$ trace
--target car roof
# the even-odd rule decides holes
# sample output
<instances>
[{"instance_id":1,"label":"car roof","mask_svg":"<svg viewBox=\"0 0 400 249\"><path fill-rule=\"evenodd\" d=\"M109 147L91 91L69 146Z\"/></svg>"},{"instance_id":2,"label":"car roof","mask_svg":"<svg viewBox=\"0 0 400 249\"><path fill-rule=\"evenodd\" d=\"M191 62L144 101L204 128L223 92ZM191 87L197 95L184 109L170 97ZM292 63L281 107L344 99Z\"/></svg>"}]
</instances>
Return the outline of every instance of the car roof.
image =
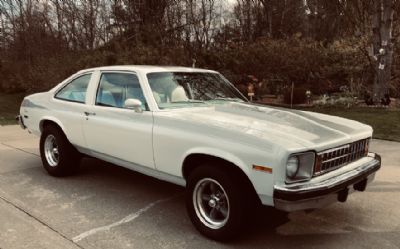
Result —
<instances>
[{"instance_id":1,"label":"car roof","mask_svg":"<svg viewBox=\"0 0 400 249\"><path fill-rule=\"evenodd\" d=\"M100 70L105 71L109 70L124 71L132 71L144 73L161 72L190 72L217 73L216 71L205 69L187 67L173 66L163 66L143 65L119 65L115 66L107 66L91 68L79 71L79 73L81 73L96 70Z\"/></svg>"}]
</instances>

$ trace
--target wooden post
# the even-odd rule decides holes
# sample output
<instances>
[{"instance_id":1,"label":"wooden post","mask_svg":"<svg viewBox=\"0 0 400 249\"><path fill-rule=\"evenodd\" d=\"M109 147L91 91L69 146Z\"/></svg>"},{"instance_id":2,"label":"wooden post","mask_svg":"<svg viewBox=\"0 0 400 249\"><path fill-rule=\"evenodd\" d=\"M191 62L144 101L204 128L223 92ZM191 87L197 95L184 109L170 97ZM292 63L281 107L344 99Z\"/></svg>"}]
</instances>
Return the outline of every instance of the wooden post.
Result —
<instances>
[{"instance_id":1,"label":"wooden post","mask_svg":"<svg viewBox=\"0 0 400 249\"><path fill-rule=\"evenodd\" d=\"M253 102L253 98L255 94L254 91L254 87L253 83L250 82L248 85L247 89L249 98L250 98L250 102Z\"/></svg>"},{"instance_id":2,"label":"wooden post","mask_svg":"<svg viewBox=\"0 0 400 249\"><path fill-rule=\"evenodd\" d=\"M293 98L294 86L294 82L292 82L291 89L291 108L293 108Z\"/></svg>"}]
</instances>

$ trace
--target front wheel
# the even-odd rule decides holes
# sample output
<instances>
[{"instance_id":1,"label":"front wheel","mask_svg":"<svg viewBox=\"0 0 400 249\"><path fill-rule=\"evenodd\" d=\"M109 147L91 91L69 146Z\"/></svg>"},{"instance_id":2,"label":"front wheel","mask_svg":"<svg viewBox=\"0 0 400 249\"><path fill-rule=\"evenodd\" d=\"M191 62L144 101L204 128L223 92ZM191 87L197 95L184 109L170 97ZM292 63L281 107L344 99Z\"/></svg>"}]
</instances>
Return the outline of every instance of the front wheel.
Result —
<instances>
[{"instance_id":1,"label":"front wheel","mask_svg":"<svg viewBox=\"0 0 400 249\"><path fill-rule=\"evenodd\" d=\"M77 172L79 168L80 160L80 155L79 153L68 140L64 134L61 129L53 125L49 125L45 127L40 139L40 152L43 165L46 170L50 175L55 176L64 176L73 174Z\"/></svg>"},{"instance_id":2,"label":"front wheel","mask_svg":"<svg viewBox=\"0 0 400 249\"><path fill-rule=\"evenodd\" d=\"M247 207L246 198L243 191L243 187L239 186L238 180L235 176L215 167L205 165L196 169L188 176L188 182L186 200L187 211L192 222L197 229L204 235L215 240L228 240L235 236L238 232L245 219L245 211Z\"/></svg>"}]
</instances>

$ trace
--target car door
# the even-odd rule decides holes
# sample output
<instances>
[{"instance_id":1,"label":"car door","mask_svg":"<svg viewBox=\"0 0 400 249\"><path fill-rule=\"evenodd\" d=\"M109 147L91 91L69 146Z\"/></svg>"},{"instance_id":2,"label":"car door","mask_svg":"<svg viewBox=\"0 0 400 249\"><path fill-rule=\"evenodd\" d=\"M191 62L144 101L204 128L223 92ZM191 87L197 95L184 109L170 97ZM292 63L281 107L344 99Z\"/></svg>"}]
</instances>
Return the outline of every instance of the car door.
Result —
<instances>
[{"instance_id":1,"label":"car door","mask_svg":"<svg viewBox=\"0 0 400 249\"><path fill-rule=\"evenodd\" d=\"M88 107L84 114L86 117L84 124L84 133L88 147L94 154L100 154L132 163L138 165L154 168L152 141L152 136L153 116L149 109L141 87L139 79L135 73L118 71L101 72L94 103ZM124 102L128 99L136 99L141 101L142 105L142 112L124 108Z\"/></svg>"}]
</instances>

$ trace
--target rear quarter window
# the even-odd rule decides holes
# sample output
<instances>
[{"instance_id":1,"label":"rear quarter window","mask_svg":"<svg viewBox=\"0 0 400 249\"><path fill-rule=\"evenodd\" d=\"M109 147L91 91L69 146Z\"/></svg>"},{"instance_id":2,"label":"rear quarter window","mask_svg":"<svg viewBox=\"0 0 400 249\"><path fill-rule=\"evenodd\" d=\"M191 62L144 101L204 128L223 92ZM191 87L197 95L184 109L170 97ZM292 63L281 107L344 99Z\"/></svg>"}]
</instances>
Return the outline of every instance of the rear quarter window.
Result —
<instances>
[{"instance_id":1,"label":"rear quarter window","mask_svg":"<svg viewBox=\"0 0 400 249\"><path fill-rule=\"evenodd\" d=\"M55 98L68 101L80 103L85 103L86 94L89 83L91 78L91 74L85 74L74 79L61 89L55 96Z\"/></svg>"}]
</instances>

